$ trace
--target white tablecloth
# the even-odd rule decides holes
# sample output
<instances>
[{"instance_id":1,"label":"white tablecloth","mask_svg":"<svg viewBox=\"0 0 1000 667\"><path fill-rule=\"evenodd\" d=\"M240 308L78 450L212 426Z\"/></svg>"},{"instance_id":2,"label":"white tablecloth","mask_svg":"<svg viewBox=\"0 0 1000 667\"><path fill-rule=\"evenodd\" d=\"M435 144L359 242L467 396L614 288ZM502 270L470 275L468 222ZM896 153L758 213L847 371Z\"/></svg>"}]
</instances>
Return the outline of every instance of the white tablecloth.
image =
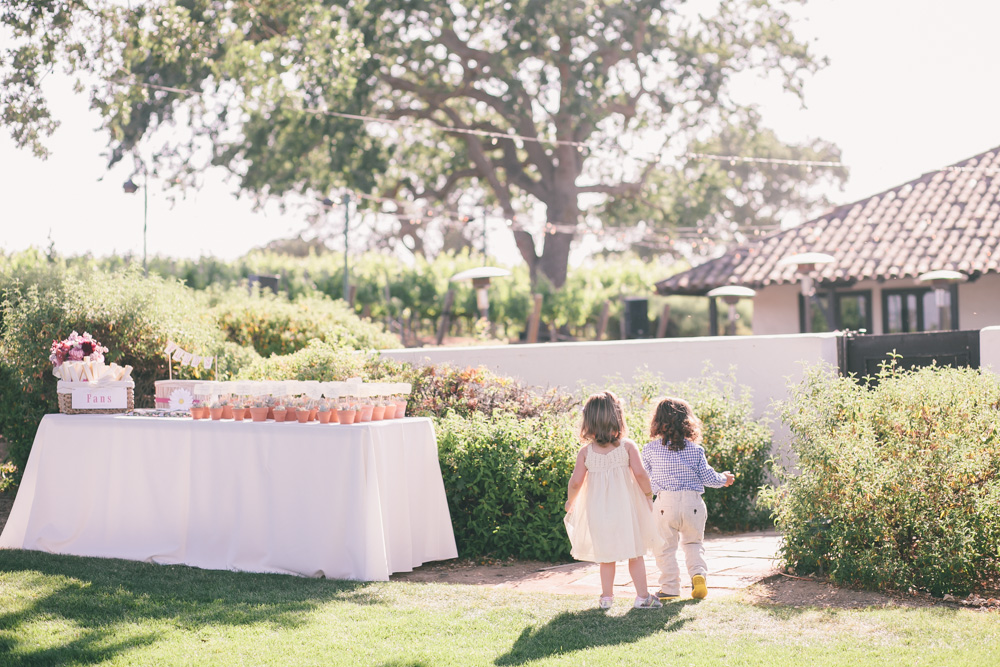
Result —
<instances>
[{"instance_id":1,"label":"white tablecloth","mask_svg":"<svg viewBox=\"0 0 1000 667\"><path fill-rule=\"evenodd\" d=\"M166 564L184 564L210 569L284 573L356 580L388 580L390 573L408 571L424 562L457 557L431 420L410 418L354 425L243 422L94 415L45 415L40 425L0 546L85 556L112 557Z\"/></svg>"}]
</instances>

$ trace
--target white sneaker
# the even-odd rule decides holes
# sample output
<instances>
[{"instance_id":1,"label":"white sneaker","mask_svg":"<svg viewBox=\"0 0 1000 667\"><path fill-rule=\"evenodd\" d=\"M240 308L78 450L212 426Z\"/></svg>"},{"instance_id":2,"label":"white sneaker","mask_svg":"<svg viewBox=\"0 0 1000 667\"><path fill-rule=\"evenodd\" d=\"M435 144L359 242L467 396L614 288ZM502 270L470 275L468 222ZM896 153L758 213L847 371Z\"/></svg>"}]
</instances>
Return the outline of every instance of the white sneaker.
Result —
<instances>
[{"instance_id":1,"label":"white sneaker","mask_svg":"<svg viewBox=\"0 0 1000 667\"><path fill-rule=\"evenodd\" d=\"M661 601L654 594L650 594L645 598L636 597L633 607L636 609L650 609L661 608L663 605Z\"/></svg>"},{"instance_id":2,"label":"white sneaker","mask_svg":"<svg viewBox=\"0 0 1000 667\"><path fill-rule=\"evenodd\" d=\"M602 596L599 600L599 605L600 609L605 610L611 609L614 600L613 596Z\"/></svg>"}]
</instances>

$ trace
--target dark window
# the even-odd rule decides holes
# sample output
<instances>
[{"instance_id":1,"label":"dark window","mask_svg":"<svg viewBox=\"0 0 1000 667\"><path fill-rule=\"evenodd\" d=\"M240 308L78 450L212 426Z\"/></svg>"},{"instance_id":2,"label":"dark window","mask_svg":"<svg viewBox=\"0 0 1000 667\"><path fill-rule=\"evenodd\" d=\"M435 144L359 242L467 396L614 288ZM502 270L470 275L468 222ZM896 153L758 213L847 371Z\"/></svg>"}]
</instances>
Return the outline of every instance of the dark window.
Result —
<instances>
[{"instance_id":1,"label":"dark window","mask_svg":"<svg viewBox=\"0 0 1000 667\"><path fill-rule=\"evenodd\" d=\"M863 330L872 333L872 315L871 300L872 296L870 291L836 293L837 310L836 314L837 318L837 329L857 331Z\"/></svg>"},{"instance_id":2,"label":"dark window","mask_svg":"<svg viewBox=\"0 0 1000 667\"><path fill-rule=\"evenodd\" d=\"M872 322L871 291L837 292L833 291L817 292L812 299L811 308L812 332L827 332L837 330L872 331ZM804 306L803 297L799 294L799 317L800 331L805 331L804 322ZM831 309L831 299L835 306Z\"/></svg>"},{"instance_id":3,"label":"dark window","mask_svg":"<svg viewBox=\"0 0 1000 667\"><path fill-rule=\"evenodd\" d=\"M887 334L916 332L953 330L958 328L957 307L957 287L953 285L939 290L931 288L919 288L892 290L882 290L883 311L883 333Z\"/></svg>"}]
</instances>

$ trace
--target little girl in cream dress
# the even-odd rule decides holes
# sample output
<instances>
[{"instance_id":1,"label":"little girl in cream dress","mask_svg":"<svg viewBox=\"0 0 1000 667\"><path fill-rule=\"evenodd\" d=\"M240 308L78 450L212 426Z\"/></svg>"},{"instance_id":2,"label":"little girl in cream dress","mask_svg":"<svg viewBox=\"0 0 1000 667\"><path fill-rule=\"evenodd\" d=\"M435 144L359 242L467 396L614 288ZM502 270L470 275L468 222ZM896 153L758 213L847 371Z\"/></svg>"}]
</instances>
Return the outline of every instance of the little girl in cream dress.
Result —
<instances>
[{"instance_id":1,"label":"little girl in cream dress","mask_svg":"<svg viewBox=\"0 0 1000 667\"><path fill-rule=\"evenodd\" d=\"M600 563L602 594L599 604L602 609L609 609L613 602L613 586L617 561L626 559L636 592L634 608L645 609L661 607L662 603L647 590L644 554L657 548L658 534L652 513L650 480L642 464L640 454L634 442L625 438L625 425L621 407L613 393L607 391L590 396L584 408L581 438L586 444L580 449L570 481L564 521L572 547L571 555L578 560Z\"/></svg>"}]
</instances>

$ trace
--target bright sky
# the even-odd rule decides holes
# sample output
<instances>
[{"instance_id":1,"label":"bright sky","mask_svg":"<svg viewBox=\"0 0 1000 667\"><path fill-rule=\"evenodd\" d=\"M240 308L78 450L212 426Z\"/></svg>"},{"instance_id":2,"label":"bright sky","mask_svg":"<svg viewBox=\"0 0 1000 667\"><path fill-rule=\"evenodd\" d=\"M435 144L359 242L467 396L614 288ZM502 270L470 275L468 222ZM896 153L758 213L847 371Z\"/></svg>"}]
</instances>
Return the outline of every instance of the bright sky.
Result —
<instances>
[{"instance_id":1,"label":"bright sky","mask_svg":"<svg viewBox=\"0 0 1000 667\"><path fill-rule=\"evenodd\" d=\"M1000 54L995 33L1000 21L1000 3L981 0L813 0L795 13L802 16L797 34L815 41L816 52L828 56L831 65L807 81L805 109L768 82L742 86L740 97L759 104L766 123L788 142L818 137L839 144L851 173L845 191L832 194L836 203L852 202L1000 145ZM92 253L96 255L131 252L141 258L143 238L143 192L125 196L121 185L131 174L131 165L118 164L110 173L105 168L105 139L94 131L99 121L88 111L85 96L73 96L68 83L53 76L55 87L49 92L61 127L48 142L52 155L44 161L16 149L6 133L0 139L0 250L7 252L33 246L47 248L50 236L61 254ZM207 177L204 188L172 206L154 179L150 186L147 241L149 255L195 258L205 254L231 259L269 241L298 233L305 225L302 212L279 213L276 206L254 213L249 202L235 199L221 172ZM490 251L509 264L518 257L509 238L498 229L490 233Z\"/></svg>"}]
</instances>

